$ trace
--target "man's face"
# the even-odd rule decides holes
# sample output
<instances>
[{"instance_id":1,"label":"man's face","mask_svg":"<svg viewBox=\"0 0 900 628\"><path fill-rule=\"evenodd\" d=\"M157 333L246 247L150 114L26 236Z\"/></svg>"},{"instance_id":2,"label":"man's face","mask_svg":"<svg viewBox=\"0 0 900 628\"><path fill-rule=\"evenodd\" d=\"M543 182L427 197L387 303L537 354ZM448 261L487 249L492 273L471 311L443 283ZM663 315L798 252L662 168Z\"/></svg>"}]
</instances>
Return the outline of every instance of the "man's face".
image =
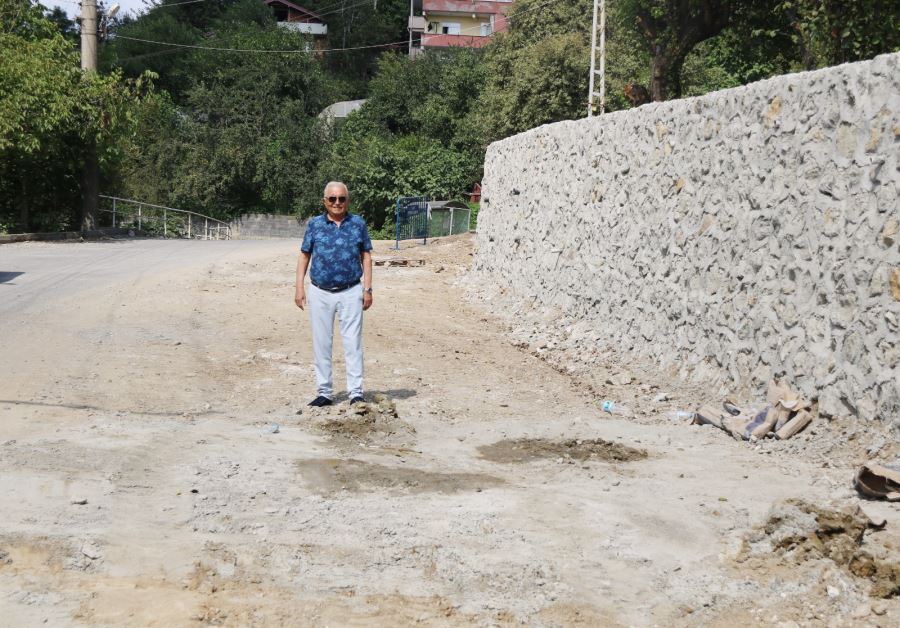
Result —
<instances>
[{"instance_id":1,"label":"man's face","mask_svg":"<svg viewBox=\"0 0 900 628\"><path fill-rule=\"evenodd\" d=\"M331 186L326 191L323 201L326 209L329 214L333 216L343 216L348 210L349 202L349 198L347 189L341 186Z\"/></svg>"}]
</instances>

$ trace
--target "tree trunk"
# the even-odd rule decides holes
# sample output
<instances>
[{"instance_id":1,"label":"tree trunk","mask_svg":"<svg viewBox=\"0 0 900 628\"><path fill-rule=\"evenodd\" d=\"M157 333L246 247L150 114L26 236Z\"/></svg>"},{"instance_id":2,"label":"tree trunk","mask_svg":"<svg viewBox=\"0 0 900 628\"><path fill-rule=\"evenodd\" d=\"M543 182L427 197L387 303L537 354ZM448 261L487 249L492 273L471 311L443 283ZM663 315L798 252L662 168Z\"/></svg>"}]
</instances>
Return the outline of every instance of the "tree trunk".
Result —
<instances>
[{"instance_id":1,"label":"tree trunk","mask_svg":"<svg viewBox=\"0 0 900 628\"><path fill-rule=\"evenodd\" d=\"M671 96L672 80L672 67L671 60L665 47L660 45L655 45L653 52L651 69L650 88L651 100L656 102L668 100Z\"/></svg>"}]
</instances>

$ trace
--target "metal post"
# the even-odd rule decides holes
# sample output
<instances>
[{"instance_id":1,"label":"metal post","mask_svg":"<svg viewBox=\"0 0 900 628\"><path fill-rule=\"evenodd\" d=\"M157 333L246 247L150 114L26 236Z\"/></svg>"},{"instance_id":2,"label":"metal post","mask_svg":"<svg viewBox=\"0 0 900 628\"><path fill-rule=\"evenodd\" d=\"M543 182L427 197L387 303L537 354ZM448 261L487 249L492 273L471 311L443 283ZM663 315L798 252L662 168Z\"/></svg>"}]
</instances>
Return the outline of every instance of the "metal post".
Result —
<instances>
[{"instance_id":1,"label":"metal post","mask_svg":"<svg viewBox=\"0 0 900 628\"><path fill-rule=\"evenodd\" d=\"M111 200L113 200L112 221L112 227L116 229L116 199L115 197Z\"/></svg>"},{"instance_id":2,"label":"metal post","mask_svg":"<svg viewBox=\"0 0 900 628\"><path fill-rule=\"evenodd\" d=\"M167 211L168 210L164 209L164 238L168 237L167 236Z\"/></svg>"},{"instance_id":3,"label":"metal post","mask_svg":"<svg viewBox=\"0 0 900 628\"><path fill-rule=\"evenodd\" d=\"M209 240L208 219L209 218L205 218L204 223L204 238L205 240Z\"/></svg>"},{"instance_id":4,"label":"metal post","mask_svg":"<svg viewBox=\"0 0 900 628\"><path fill-rule=\"evenodd\" d=\"M588 116L589 118L593 116L594 92L595 66L596 36L597 32L598 10L598 2L601 0L594 0L593 7L593 15L591 35L591 53L589 83Z\"/></svg>"},{"instance_id":5,"label":"metal post","mask_svg":"<svg viewBox=\"0 0 900 628\"><path fill-rule=\"evenodd\" d=\"M188 217L188 230L187 228L188 239L191 239L191 233L192 215L188 213L187 219Z\"/></svg>"},{"instance_id":6,"label":"metal post","mask_svg":"<svg viewBox=\"0 0 900 628\"><path fill-rule=\"evenodd\" d=\"M600 114L605 113L605 71L606 49L605 26L606 19L605 0L600 0L600 72Z\"/></svg>"},{"instance_id":7,"label":"metal post","mask_svg":"<svg viewBox=\"0 0 900 628\"><path fill-rule=\"evenodd\" d=\"M142 229L142 206L139 202L138 213L138 230L141 231Z\"/></svg>"},{"instance_id":8,"label":"metal post","mask_svg":"<svg viewBox=\"0 0 900 628\"><path fill-rule=\"evenodd\" d=\"M450 226L449 235L453 235L454 212L454 208L450 207Z\"/></svg>"},{"instance_id":9,"label":"metal post","mask_svg":"<svg viewBox=\"0 0 900 628\"><path fill-rule=\"evenodd\" d=\"M396 235L396 239L395 250L400 250L400 244L399 246L400 236L400 199L398 199L396 204L395 219Z\"/></svg>"}]
</instances>

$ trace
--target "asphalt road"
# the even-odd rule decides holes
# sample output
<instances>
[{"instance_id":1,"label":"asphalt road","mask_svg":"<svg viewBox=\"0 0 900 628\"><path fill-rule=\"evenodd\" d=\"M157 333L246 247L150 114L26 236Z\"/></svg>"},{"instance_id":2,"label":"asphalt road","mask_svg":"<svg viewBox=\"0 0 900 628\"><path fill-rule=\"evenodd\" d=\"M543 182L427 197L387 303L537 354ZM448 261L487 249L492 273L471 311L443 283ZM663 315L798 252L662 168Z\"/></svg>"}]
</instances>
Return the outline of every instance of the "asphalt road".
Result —
<instances>
[{"instance_id":1,"label":"asphalt road","mask_svg":"<svg viewBox=\"0 0 900 628\"><path fill-rule=\"evenodd\" d=\"M130 240L78 243L51 243L35 242L1 245L0 250L0 322L8 323L23 319L33 310L39 310L52 304L54 300L88 290L96 290L154 275L232 259L237 260L282 249L290 250L291 243L287 240L230 240L208 241L172 240Z\"/></svg>"}]
</instances>

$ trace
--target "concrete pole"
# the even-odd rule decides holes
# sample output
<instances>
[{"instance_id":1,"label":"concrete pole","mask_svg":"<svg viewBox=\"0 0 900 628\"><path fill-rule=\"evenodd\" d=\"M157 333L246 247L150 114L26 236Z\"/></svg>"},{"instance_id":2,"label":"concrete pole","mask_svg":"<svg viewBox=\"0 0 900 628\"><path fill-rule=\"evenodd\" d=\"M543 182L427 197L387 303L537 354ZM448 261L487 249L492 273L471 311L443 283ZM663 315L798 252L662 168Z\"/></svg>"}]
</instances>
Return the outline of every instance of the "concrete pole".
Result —
<instances>
[{"instance_id":1,"label":"concrete pole","mask_svg":"<svg viewBox=\"0 0 900 628\"><path fill-rule=\"evenodd\" d=\"M99 200L99 163L96 146L94 140L89 140L85 148L85 153L82 186L83 199L81 221L81 231L93 230L97 227L96 219ZM96 0L82 0L81 10L81 67L84 72L97 72L97 52L98 28Z\"/></svg>"},{"instance_id":2,"label":"concrete pole","mask_svg":"<svg viewBox=\"0 0 900 628\"><path fill-rule=\"evenodd\" d=\"M411 59L414 55L413 50L413 35L412 24L410 23L408 24L409 36L409 47L408 54ZM409 16L411 19L414 15L414 0L410 0L410 12Z\"/></svg>"},{"instance_id":3,"label":"concrete pole","mask_svg":"<svg viewBox=\"0 0 900 628\"><path fill-rule=\"evenodd\" d=\"M96 0L82 0L81 25L81 66L82 70L87 70L96 71L97 67L97 40L98 28Z\"/></svg>"}]
</instances>

